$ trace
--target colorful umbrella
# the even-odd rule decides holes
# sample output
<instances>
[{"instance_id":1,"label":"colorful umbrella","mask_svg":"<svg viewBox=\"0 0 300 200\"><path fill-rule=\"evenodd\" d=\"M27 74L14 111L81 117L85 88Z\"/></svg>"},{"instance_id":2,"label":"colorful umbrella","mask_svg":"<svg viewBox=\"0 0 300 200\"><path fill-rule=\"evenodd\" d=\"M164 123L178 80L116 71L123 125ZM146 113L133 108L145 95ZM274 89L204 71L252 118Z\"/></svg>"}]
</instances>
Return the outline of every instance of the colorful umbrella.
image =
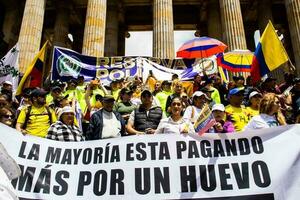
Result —
<instances>
[{"instance_id":1,"label":"colorful umbrella","mask_svg":"<svg viewBox=\"0 0 300 200\"><path fill-rule=\"evenodd\" d=\"M233 50L233 51L225 53L226 54L218 54L217 57L217 64L223 68L224 68L232 72L250 72L253 56L253 52L252 52L248 50Z\"/></svg>"},{"instance_id":2,"label":"colorful umbrella","mask_svg":"<svg viewBox=\"0 0 300 200\"><path fill-rule=\"evenodd\" d=\"M207 58L213 55L223 52L227 47L226 45L218 40L212 38L206 37L200 37L188 41L183 44L179 49L177 52L177 57L188 58Z\"/></svg>"}]
</instances>

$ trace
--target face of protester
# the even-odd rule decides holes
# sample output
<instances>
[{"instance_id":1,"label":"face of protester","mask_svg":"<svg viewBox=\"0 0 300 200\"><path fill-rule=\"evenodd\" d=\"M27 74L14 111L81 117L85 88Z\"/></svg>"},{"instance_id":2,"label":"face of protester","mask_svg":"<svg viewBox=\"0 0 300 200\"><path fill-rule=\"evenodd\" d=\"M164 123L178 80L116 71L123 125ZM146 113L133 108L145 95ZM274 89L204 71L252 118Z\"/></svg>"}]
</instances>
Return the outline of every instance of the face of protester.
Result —
<instances>
[{"instance_id":1,"label":"face of protester","mask_svg":"<svg viewBox=\"0 0 300 200\"><path fill-rule=\"evenodd\" d=\"M172 115L176 116L180 116L183 109L182 103L180 99L178 98L177 98L173 100L170 107L171 109L171 111Z\"/></svg>"},{"instance_id":2,"label":"face of protester","mask_svg":"<svg viewBox=\"0 0 300 200\"><path fill-rule=\"evenodd\" d=\"M195 79L194 77L194 82L199 83L201 83L202 79L200 75L196 75Z\"/></svg>"},{"instance_id":3,"label":"face of protester","mask_svg":"<svg viewBox=\"0 0 300 200\"><path fill-rule=\"evenodd\" d=\"M155 85L155 91L157 91L161 89L160 86L161 88L161 83L157 82Z\"/></svg>"},{"instance_id":4,"label":"face of protester","mask_svg":"<svg viewBox=\"0 0 300 200\"><path fill-rule=\"evenodd\" d=\"M163 86L162 84L162 89L163 91L167 91L167 92L171 91L171 85L169 84L164 84Z\"/></svg>"},{"instance_id":5,"label":"face of protester","mask_svg":"<svg viewBox=\"0 0 300 200\"><path fill-rule=\"evenodd\" d=\"M132 96L133 93L125 93L123 94L122 95L122 102L129 102L131 100Z\"/></svg>"},{"instance_id":6,"label":"face of protester","mask_svg":"<svg viewBox=\"0 0 300 200\"><path fill-rule=\"evenodd\" d=\"M68 90L75 90L76 88L76 84L72 81L70 82L68 82Z\"/></svg>"},{"instance_id":7,"label":"face of protester","mask_svg":"<svg viewBox=\"0 0 300 200\"><path fill-rule=\"evenodd\" d=\"M144 106L145 107L149 107L150 108L152 104L153 100L153 96L149 94L144 94L146 95L141 96L141 101Z\"/></svg>"},{"instance_id":8,"label":"face of protester","mask_svg":"<svg viewBox=\"0 0 300 200\"><path fill-rule=\"evenodd\" d=\"M62 94L61 90L57 89L52 91L51 90L51 94L54 99L55 99L60 96L61 96L61 92Z\"/></svg>"},{"instance_id":9,"label":"face of protester","mask_svg":"<svg viewBox=\"0 0 300 200\"><path fill-rule=\"evenodd\" d=\"M109 101L103 101L102 103L103 109L107 111L108 112L112 112L113 110L114 102L116 101L112 100L107 100Z\"/></svg>"},{"instance_id":10,"label":"face of protester","mask_svg":"<svg viewBox=\"0 0 300 200\"><path fill-rule=\"evenodd\" d=\"M63 113L61 117L62 122L67 125L73 125L74 121L74 113L72 112L65 112L67 113Z\"/></svg>"},{"instance_id":11,"label":"face of protester","mask_svg":"<svg viewBox=\"0 0 300 200\"><path fill-rule=\"evenodd\" d=\"M8 84L3 84L3 87L2 88L8 91L12 91L12 85Z\"/></svg>"},{"instance_id":12,"label":"face of protester","mask_svg":"<svg viewBox=\"0 0 300 200\"><path fill-rule=\"evenodd\" d=\"M272 115L276 113L280 110L280 102L278 98L275 98L275 101L274 101L272 106L271 113L268 114Z\"/></svg>"},{"instance_id":13,"label":"face of protester","mask_svg":"<svg viewBox=\"0 0 300 200\"><path fill-rule=\"evenodd\" d=\"M177 94L181 94L182 90L182 85L181 84L177 84L176 86L175 84L174 92Z\"/></svg>"},{"instance_id":14,"label":"face of protester","mask_svg":"<svg viewBox=\"0 0 300 200\"><path fill-rule=\"evenodd\" d=\"M195 106L198 108L202 108L202 107L206 102L206 97L203 95L199 96L197 96L193 97L194 105Z\"/></svg>"},{"instance_id":15,"label":"face of protester","mask_svg":"<svg viewBox=\"0 0 300 200\"><path fill-rule=\"evenodd\" d=\"M230 100L229 100L231 105L235 106L236 107L240 107L241 103L242 105L243 97L243 92L239 92L239 93L230 96Z\"/></svg>"},{"instance_id":16,"label":"face of protester","mask_svg":"<svg viewBox=\"0 0 300 200\"><path fill-rule=\"evenodd\" d=\"M12 111L11 113L8 109L7 111L0 115L0 122L8 126L12 126L13 120L13 116Z\"/></svg>"},{"instance_id":17,"label":"face of protester","mask_svg":"<svg viewBox=\"0 0 300 200\"><path fill-rule=\"evenodd\" d=\"M33 102L32 102L34 106L40 107L46 104L46 96L36 96L38 97L33 97Z\"/></svg>"},{"instance_id":18,"label":"face of protester","mask_svg":"<svg viewBox=\"0 0 300 200\"><path fill-rule=\"evenodd\" d=\"M213 113L213 115L216 121L219 122L223 120L225 115L225 112L223 111L218 110L214 110Z\"/></svg>"},{"instance_id":19,"label":"face of protester","mask_svg":"<svg viewBox=\"0 0 300 200\"><path fill-rule=\"evenodd\" d=\"M261 100L261 96L260 95L257 95L253 96L250 100L250 104L254 107L258 106L260 104Z\"/></svg>"}]
</instances>

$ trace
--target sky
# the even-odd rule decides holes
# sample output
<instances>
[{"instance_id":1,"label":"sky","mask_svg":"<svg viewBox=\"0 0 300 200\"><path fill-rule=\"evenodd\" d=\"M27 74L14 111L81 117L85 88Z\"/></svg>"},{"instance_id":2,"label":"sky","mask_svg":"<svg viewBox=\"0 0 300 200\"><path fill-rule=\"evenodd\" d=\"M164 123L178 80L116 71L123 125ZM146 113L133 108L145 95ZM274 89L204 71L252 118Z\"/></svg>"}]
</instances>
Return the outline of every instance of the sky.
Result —
<instances>
[{"instance_id":1,"label":"sky","mask_svg":"<svg viewBox=\"0 0 300 200\"><path fill-rule=\"evenodd\" d=\"M152 31L137 31L133 32L128 32L130 33L130 37L125 39L125 56L152 56ZM174 42L175 40L174 48L175 54L176 56L176 52L183 43L196 37L194 35L195 31L174 31Z\"/></svg>"}]
</instances>

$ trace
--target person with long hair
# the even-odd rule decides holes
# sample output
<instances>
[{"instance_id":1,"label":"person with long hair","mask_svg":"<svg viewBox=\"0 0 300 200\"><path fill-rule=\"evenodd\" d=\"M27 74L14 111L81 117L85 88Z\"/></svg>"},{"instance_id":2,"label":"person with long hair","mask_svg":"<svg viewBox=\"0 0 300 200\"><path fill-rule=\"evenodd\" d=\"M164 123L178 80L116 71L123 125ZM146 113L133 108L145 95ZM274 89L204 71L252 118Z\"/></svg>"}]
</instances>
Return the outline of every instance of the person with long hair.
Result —
<instances>
[{"instance_id":1,"label":"person with long hair","mask_svg":"<svg viewBox=\"0 0 300 200\"><path fill-rule=\"evenodd\" d=\"M190 133L195 134L195 132L194 128L192 124L189 119L184 119L182 115L183 107L182 101L181 98L176 96L171 100L170 109L170 116L161 120L155 132L155 134L173 133L174 134L185 134Z\"/></svg>"},{"instance_id":2,"label":"person with long hair","mask_svg":"<svg viewBox=\"0 0 300 200\"><path fill-rule=\"evenodd\" d=\"M275 93L265 93L260 103L259 110L260 114L253 117L249 122L245 128L245 130L253 129L257 129L273 127L282 125L286 125L286 123L285 118L281 112L280 107L281 109L279 98Z\"/></svg>"}]
</instances>

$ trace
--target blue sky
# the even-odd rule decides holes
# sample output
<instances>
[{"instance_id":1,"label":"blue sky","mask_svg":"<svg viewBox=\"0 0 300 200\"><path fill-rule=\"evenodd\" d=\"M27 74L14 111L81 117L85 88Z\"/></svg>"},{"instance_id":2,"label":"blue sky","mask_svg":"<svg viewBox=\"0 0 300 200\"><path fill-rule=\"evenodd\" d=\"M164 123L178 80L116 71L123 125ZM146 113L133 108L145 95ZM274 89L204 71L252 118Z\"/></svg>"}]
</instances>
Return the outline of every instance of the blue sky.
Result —
<instances>
[{"instance_id":1,"label":"blue sky","mask_svg":"<svg viewBox=\"0 0 300 200\"><path fill-rule=\"evenodd\" d=\"M152 31L141 31L137 32L128 32L130 33L130 37L125 39L125 56L152 56ZM179 48L182 44L188 40L195 38L194 33L196 32L194 31L174 31L174 40L175 42L174 47L175 53Z\"/></svg>"}]
</instances>

